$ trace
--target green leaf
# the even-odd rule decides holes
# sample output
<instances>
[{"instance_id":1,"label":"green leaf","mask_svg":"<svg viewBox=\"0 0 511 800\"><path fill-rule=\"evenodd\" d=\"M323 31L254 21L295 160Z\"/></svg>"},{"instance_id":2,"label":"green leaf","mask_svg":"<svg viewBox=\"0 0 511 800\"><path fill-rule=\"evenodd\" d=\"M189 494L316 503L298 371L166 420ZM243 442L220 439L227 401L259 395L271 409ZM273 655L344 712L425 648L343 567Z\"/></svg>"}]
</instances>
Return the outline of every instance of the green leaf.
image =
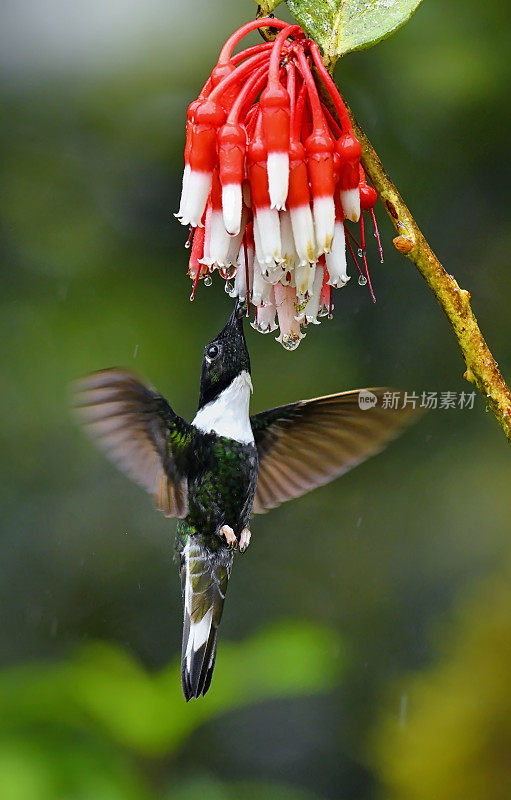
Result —
<instances>
[{"instance_id":1,"label":"green leaf","mask_svg":"<svg viewBox=\"0 0 511 800\"><path fill-rule=\"evenodd\" d=\"M320 800L320 795L304 789L287 784L263 782L258 780L228 781L221 781L208 774L203 777L189 777L181 783L174 783L169 794L165 796L165 800L214 800L254 800L260 800L265 797L281 800Z\"/></svg>"},{"instance_id":2,"label":"green leaf","mask_svg":"<svg viewBox=\"0 0 511 800\"><path fill-rule=\"evenodd\" d=\"M419 5L422 0L287 0L287 4L292 14L310 37L314 39L322 48L326 57L335 62L338 57L353 51L367 48L386 38L407 22Z\"/></svg>"},{"instance_id":3,"label":"green leaf","mask_svg":"<svg viewBox=\"0 0 511 800\"><path fill-rule=\"evenodd\" d=\"M174 752L194 730L208 720L224 713L263 700L312 694L328 690L337 682L341 665L339 640L332 631L300 622L286 621L267 626L244 641L235 643L223 641L219 651L212 689L203 700L186 703L182 695L179 660L155 676L149 676L137 662L124 651L106 643L90 643L83 648L74 664L73 679L75 702L102 726L115 741L147 755ZM172 715L161 714L161 708L172 708Z\"/></svg>"},{"instance_id":4,"label":"green leaf","mask_svg":"<svg viewBox=\"0 0 511 800\"><path fill-rule=\"evenodd\" d=\"M104 642L88 642L68 660L59 664L32 664L0 671L0 762L2 755L2 740L9 738L13 731L30 731L35 727L60 733L72 730L81 735L92 735L146 756L157 756L175 752L192 732L207 721L229 711L274 698L297 697L327 691L338 682L343 663L342 650L338 636L331 629L289 620L269 625L241 642L221 641L212 689L205 698L187 704L182 695L179 659L158 673L148 673L134 657L117 645Z\"/></svg>"}]
</instances>

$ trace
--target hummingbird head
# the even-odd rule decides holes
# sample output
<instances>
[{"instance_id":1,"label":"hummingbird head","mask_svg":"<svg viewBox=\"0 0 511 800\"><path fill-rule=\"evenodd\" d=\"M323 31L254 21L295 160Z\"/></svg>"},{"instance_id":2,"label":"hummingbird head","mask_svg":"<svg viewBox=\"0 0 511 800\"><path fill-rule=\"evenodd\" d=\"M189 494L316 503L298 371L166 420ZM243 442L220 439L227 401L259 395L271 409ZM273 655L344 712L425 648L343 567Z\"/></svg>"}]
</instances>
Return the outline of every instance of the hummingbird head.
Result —
<instances>
[{"instance_id":1,"label":"hummingbird head","mask_svg":"<svg viewBox=\"0 0 511 800\"><path fill-rule=\"evenodd\" d=\"M199 409L218 398L222 392L229 387L234 380L244 373L250 386L250 360L243 329L244 306L238 301L224 328L205 346L202 364Z\"/></svg>"}]
</instances>

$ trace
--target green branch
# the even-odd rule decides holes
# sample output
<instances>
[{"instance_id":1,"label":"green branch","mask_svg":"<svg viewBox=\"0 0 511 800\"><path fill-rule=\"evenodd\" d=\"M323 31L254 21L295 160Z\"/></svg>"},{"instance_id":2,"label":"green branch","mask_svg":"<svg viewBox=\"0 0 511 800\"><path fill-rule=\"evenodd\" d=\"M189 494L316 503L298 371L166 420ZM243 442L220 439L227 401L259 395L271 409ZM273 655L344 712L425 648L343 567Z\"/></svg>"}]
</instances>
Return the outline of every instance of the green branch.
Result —
<instances>
[{"instance_id":1,"label":"green branch","mask_svg":"<svg viewBox=\"0 0 511 800\"><path fill-rule=\"evenodd\" d=\"M459 344L466 366L464 377L477 387L511 443L511 393L502 376L480 330L470 304L470 292L460 288L454 277L447 273L433 252L406 205L388 175L364 131L348 108L354 130L361 143L363 167L382 201L398 234L393 241L396 249L412 261L432 291L449 322ZM332 76L337 59L347 52L371 46L392 33L409 19L419 5L421 0L396 0L390 13L386 2L379 0L287 0L288 7L307 33L322 47L324 65ZM281 0L263 0L258 10L259 17L271 13ZM326 89L322 98L334 117L340 121ZM270 28L260 32L268 40L272 37ZM322 82L318 75L317 84L321 92Z\"/></svg>"},{"instance_id":2,"label":"green branch","mask_svg":"<svg viewBox=\"0 0 511 800\"><path fill-rule=\"evenodd\" d=\"M384 205L398 235L393 241L396 249L407 257L415 265L433 293L446 316L456 337L466 364L465 378L476 386L492 411L511 444L511 393L503 378L480 330L470 304L470 292L460 288L454 277L446 272L423 235L412 215L387 173L364 131L348 107L354 130L362 145L362 164Z\"/></svg>"}]
</instances>

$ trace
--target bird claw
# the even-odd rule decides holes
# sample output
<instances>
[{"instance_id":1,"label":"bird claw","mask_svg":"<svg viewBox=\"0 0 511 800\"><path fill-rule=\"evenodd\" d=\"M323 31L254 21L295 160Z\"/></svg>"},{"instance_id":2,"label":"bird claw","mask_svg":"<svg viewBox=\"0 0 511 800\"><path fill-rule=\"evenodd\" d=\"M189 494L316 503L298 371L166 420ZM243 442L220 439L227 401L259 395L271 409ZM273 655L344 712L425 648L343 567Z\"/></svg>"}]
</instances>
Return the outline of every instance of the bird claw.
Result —
<instances>
[{"instance_id":1,"label":"bird claw","mask_svg":"<svg viewBox=\"0 0 511 800\"><path fill-rule=\"evenodd\" d=\"M239 541L239 547L240 553L244 553L248 547L250 543L251 536L251 532L248 528L244 528L241 533Z\"/></svg>"},{"instance_id":2,"label":"bird claw","mask_svg":"<svg viewBox=\"0 0 511 800\"><path fill-rule=\"evenodd\" d=\"M237 544L237 539L232 528L228 525L223 525L219 531L219 535L225 537L226 542L228 549L232 549L236 548Z\"/></svg>"}]
</instances>

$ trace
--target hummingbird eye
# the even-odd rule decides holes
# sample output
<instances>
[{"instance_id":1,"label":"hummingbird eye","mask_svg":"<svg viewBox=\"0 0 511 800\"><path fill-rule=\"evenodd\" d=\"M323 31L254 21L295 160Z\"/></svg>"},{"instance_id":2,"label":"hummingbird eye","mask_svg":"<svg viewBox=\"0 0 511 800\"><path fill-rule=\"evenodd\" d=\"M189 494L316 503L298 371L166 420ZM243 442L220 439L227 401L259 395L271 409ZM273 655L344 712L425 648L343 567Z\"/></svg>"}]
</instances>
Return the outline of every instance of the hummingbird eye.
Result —
<instances>
[{"instance_id":1,"label":"hummingbird eye","mask_svg":"<svg viewBox=\"0 0 511 800\"><path fill-rule=\"evenodd\" d=\"M218 346L213 344L209 346L206 352L206 355L209 361L211 361L215 358L216 358L219 352L219 350Z\"/></svg>"}]
</instances>

